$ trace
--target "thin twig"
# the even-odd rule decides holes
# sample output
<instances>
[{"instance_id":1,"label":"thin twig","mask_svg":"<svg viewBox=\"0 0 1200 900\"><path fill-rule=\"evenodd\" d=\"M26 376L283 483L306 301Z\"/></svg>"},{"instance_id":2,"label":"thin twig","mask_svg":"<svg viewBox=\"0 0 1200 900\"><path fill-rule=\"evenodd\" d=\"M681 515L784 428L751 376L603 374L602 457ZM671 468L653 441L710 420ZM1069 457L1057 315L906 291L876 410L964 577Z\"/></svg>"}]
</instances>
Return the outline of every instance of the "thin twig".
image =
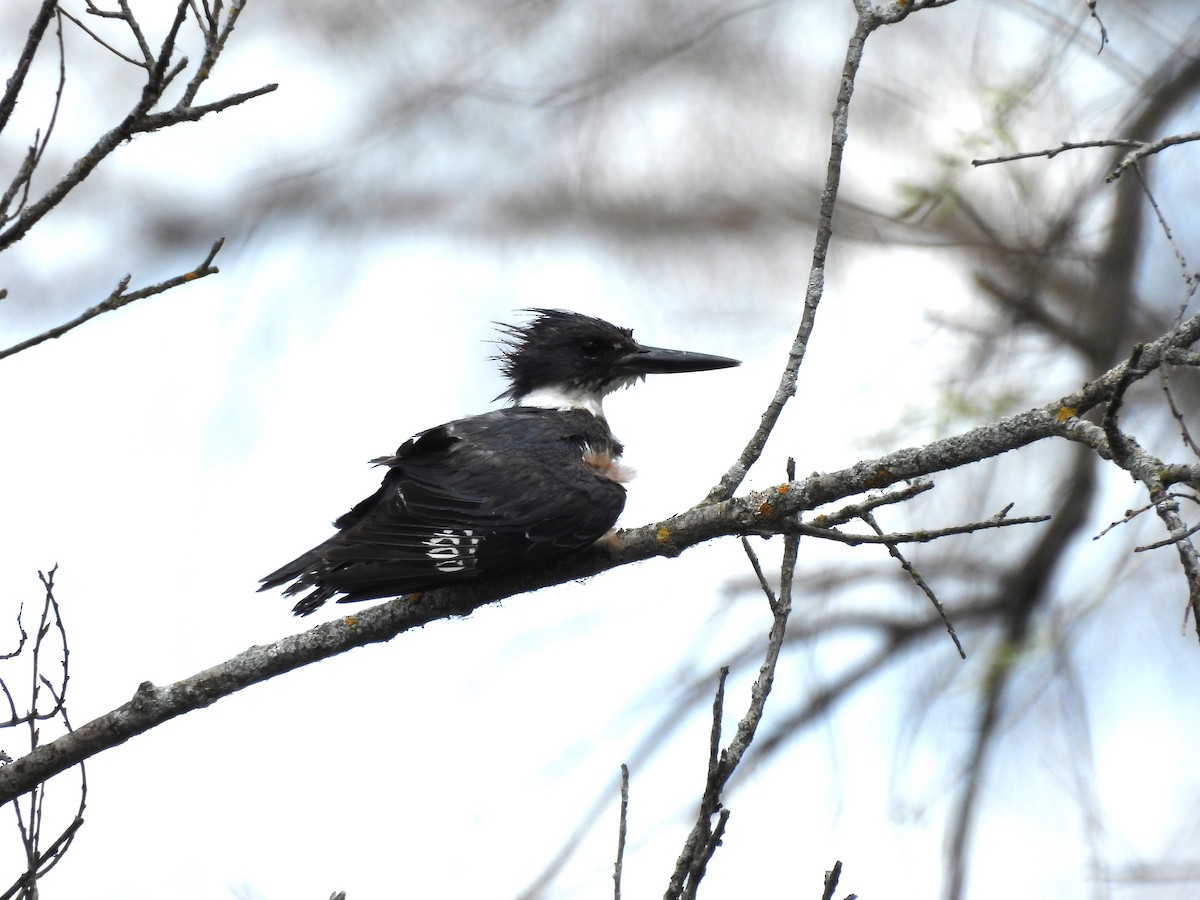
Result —
<instances>
[{"instance_id":1,"label":"thin twig","mask_svg":"<svg viewBox=\"0 0 1200 900\"><path fill-rule=\"evenodd\" d=\"M1127 510L1122 518L1114 521L1105 527L1092 538L1093 541L1098 540L1120 525L1129 523L1138 516L1154 508L1154 503L1149 503L1139 507ZM1200 505L1200 498L1189 494L1172 494L1168 495L1180 499L1187 499Z\"/></svg>"},{"instance_id":2,"label":"thin twig","mask_svg":"<svg viewBox=\"0 0 1200 900\"><path fill-rule=\"evenodd\" d=\"M196 69L195 73L189 82L178 105L182 107L191 106L203 82L209 78L214 67L236 25L243 5L234 3L229 9L224 26L217 31L217 18L219 14L219 8L209 14L209 27L205 32L205 52Z\"/></svg>"},{"instance_id":3,"label":"thin twig","mask_svg":"<svg viewBox=\"0 0 1200 900\"><path fill-rule=\"evenodd\" d=\"M155 57L141 29L128 4L128 0L118 0L120 11L119 18L125 21L134 37L143 56L144 67L149 71L153 71L156 67ZM165 68L165 61L174 51L174 37L178 30L178 24L173 24L167 39L163 44L160 55L159 78ZM178 8L175 22L179 21Z\"/></svg>"},{"instance_id":4,"label":"thin twig","mask_svg":"<svg viewBox=\"0 0 1200 900\"><path fill-rule=\"evenodd\" d=\"M817 230L801 320L775 393L762 415L759 425L737 459L707 495L706 502L718 502L732 497L749 470L759 458L786 404L795 393L798 374L815 324L817 310L824 293L826 259L833 236L833 220L848 132L849 110L858 70L861 65L866 38L881 24L876 17L860 9L855 29L846 49L838 94L835 102L831 142L824 187L821 195Z\"/></svg>"},{"instance_id":5,"label":"thin twig","mask_svg":"<svg viewBox=\"0 0 1200 900\"><path fill-rule=\"evenodd\" d=\"M45 589L45 597L30 654L30 678L31 694L29 715L19 717L29 730L31 749L41 746L39 720L60 717L68 735L73 731L66 707L66 697L69 684L69 646L60 607L54 593L55 567L38 575ZM75 834L82 825L87 799L86 768L81 760L79 765L81 781L79 805L74 818L48 847L42 848L43 827L45 822L47 781L33 785L24 805L19 800L13 806L25 856L24 870L6 892L0 895L0 900L20 895L26 898L35 897L38 880L59 862L72 844ZM42 652L48 637L56 628L62 657L62 678L58 688L41 672ZM42 689L53 699L53 709L46 711L40 710ZM4 685L4 691L12 706L12 694Z\"/></svg>"},{"instance_id":6,"label":"thin twig","mask_svg":"<svg viewBox=\"0 0 1200 900\"><path fill-rule=\"evenodd\" d=\"M1063 152L1075 150L1109 147L1124 147L1131 148L1116 167L1106 176L1106 182L1111 182L1119 178L1127 168L1134 166L1145 157L1156 154L1169 147L1200 140L1200 131L1168 136L1153 142L1148 142L1132 139L1113 138L1075 142L1064 141L1056 147L980 159L973 159L970 164L975 167L998 164L1033 158L1041 158L1052 159Z\"/></svg>"},{"instance_id":7,"label":"thin twig","mask_svg":"<svg viewBox=\"0 0 1200 900\"><path fill-rule=\"evenodd\" d=\"M43 0L29 32L13 73L7 80L5 92L0 98L0 133L4 130L15 107L34 57L57 6L56 0Z\"/></svg>"},{"instance_id":8,"label":"thin twig","mask_svg":"<svg viewBox=\"0 0 1200 900\"><path fill-rule=\"evenodd\" d=\"M1200 140L1200 131L1167 136L1156 141L1142 144L1129 152L1106 178L1106 182L1111 182L1121 177L1125 170L1136 165L1144 158L1156 154L1169 147Z\"/></svg>"},{"instance_id":9,"label":"thin twig","mask_svg":"<svg viewBox=\"0 0 1200 900\"><path fill-rule=\"evenodd\" d=\"M1160 541L1150 544L1136 546L1133 551L1136 553L1159 549L1178 544L1182 540L1189 538L1193 535L1200 533L1200 523L1187 529L1182 535L1169 537Z\"/></svg>"},{"instance_id":10,"label":"thin twig","mask_svg":"<svg viewBox=\"0 0 1200 900\"><path fill-rule=\"evenodd\" d=\"M623 763L620 768L621 775L620 792L620 811L617 854L613 873L614 887L614 900L621 900L621 882L623 870L623 861L627 835L627 822L629 791L629 770L627 765Z\"/></svg>"},{"instance_id":11,"label":"thin twig","mask_svg":"<svg viewBox=\"0 0 1200 900\"><path fill-rule=\"evenodd\" d=\"M725 685L729 672L729 666L723 666L719 672L717 688L714 696L709 746L709 755L705 785L696 822L686 840L664 896L664 900L694 900L697 888L716 847L728 816L728 811L721 808L721 794L727 774L723 776L724 755L720 748ZM718 816L717 827L711 822L714 815Z\"/></svg>"},{"instance_id":12,"label":"thin twig","mask_svg":"<svg viewBox=\"0 0 1200 900\"><path fill-rule=\"evenodd\" d=\"M116 48L103 39L91 29L81 20L66 10L60 8L59 13L73 23L97 43L118 58L139 68L146 68L142 62L134 59Z\"/></svg>"},{"instance_id":13,"label":"thin twig","mask_svg":"<svg viewBox=\"0 0 1200 900\"><path fill-rule=\"evenodd\" d=\"M1099 46L1097 53L1101 53L1109 41L1108 32L1103 22L1100 18L1097 11L1097 0L1086 0L1086 4L1088 8L1090 16L1095 20L1099 28L1100 34L1100 39Z\"/></svg>"},{"instance_id":14,"label":"thin twig","mask_svg":"<svg viewBox=\"0 0 1200 900\"><path fill-rule=\"evenodd\" d=\"M918 478L899 488L881 493L869 495L865 500L845 506L831 513L823 513L811 519L811 527L828 529L861 518L863 514L886 505L891 505L907 501L934 488L934 482L924 478Z\"/></svg>"},{"instance_id":15,"label":"thin twig","mask_svg":"<svg viewBox=\"0 0 1200 900\"><path fill-rule=\"evenodd\" d=\"M1076 150L1109 147L1121 147L1140 148L1145 146L1144 142L1131 139L1123 139L1109 138L1107 139L1073 142L1064 141L1056 147L1033 151L1027 151L989 158L971 160L971 165L975 167L998 164L1033 158L1041 158L1052 159L1064 152Z\"/></svg>"},{"instance_id":16,"label":"thin twig","mask_svg":"<svg viewBox=\"0 0 1200 900\"><path fill-rule=\"evenodd\" d=\"M902 568L914 583L928 598L937 612L962 659L966 659L965 651L947 614L943 605L932 589L915 568L899 550L894 542L884 542L890 555L900 563ZM872 513L865 513L863 519L880 537L884 536L883 530L880 526ZM1007 508L1000 513L1001 517L1007 512Z\"/></svg>"},{"instance_id":17,"label":"thin twig","mask_svg":"<svg viewBox=\"0 0 1200 900\"><path fill-rule=\"evenodd\" d=\"M253 90L232 94L218 101L197 106L178 106L164 112L143 115L131 128L132 134L154 131L172 125L184 122L193 122L212 112L219 112L276 90L279 86L275 83L269 83Z\"/></svg>"},{"instance_id":18,"label":"thin twig","mask_svg":"<svg viewBox=\"0 0 1200 900\"><path fill-rule=\"evenodd\" d=\"M89 0L88 12L94 15L125 20L137 38L143 53L147 77L139 99L121 122L97 140L88 151L78 158L69 171L42 196L22 211L12 224L0 233L0 252L20 240L120 145L134 135L184 121L194 121L211 112L217 112L274 90L276 85L267 85L256 90L233 95L217 102L194 107L182 102L172 109L156 115L151 114L166 87L187 65L185 57L172 64L179 29L188 16L189 0L180 0L175 16L155 58L130 11L126 0L119 0L120 12L101 11Z\"/></svg>"},{"instance_id":19,"label":"thin twig","mask_svg":"<svg viewBox=\"0 0 1200 900\"><path fill-rule=\"evenodd\" d=\"M162 293L175 287L219 272L218 268L211 264L223 244L223 237L215 242L203 262L191 271L129 293L125 293L130 279L129 274L123 277L114 291L104 300L68 322L0 351L0 360L49 340L56 339L97 316L120 308L140 299Z\"/></svg>"},{"instance_id":20,"label":"thin twig","mask_svg":"<svg viewBox=\"0 0 1200 900\"><path fill-rule=\"evenodd\" d=\"M868 534L847 534L829 526L801 523L797 525L797 530L806 535L854 546L865 544L895 545L909 543L927 543L945 537L972 533L983 530L1021 525L1038 524L1051 520L1051 515L1043 515L1009 518L1006 514L1011 505L991 519L937 529L924 529L920 531ZM864 511L860 519L870 515L870 511Z\"/></svg>"},{"instance_id":21,"label":"thin twig","mask_svg":"<svg viewBox=\"0 0 1200 900\"><path fill-rule=\"evenodd\" d=\"M758 557L752 548L747 537L741 536L740 542L750 562L761 589L766 597L773 613L778 603L776 595L765 575Z\"/></svg>"}]
</instances>

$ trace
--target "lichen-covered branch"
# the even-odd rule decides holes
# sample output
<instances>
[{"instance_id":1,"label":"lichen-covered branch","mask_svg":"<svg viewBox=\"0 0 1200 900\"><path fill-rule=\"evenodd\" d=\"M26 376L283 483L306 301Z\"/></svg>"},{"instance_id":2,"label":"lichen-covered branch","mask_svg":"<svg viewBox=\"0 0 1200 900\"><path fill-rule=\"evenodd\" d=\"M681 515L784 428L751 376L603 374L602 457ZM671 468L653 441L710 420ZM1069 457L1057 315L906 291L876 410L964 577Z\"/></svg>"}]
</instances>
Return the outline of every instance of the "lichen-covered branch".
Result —
<instances>
[{"instance_id":1,"label":"lichen-covered branch","mask_svg":"<svg viewBox=\"0 0 1200 900\"><path fill-rule=\"evenodd\" d=\"M729 535L793 533L799 514L873 490L991 458L1052 437L1074 440L1103 431L1078 416L1110 400L1125 377L1127 363L1121 363L1073 394L1019 414L917 447L907 448L842 469L787 482L717 503L698 506L661 521L620 532L621 547L595 547L532 572L520 572L479 583L427 592L416 599L401 598L358 611L263 647L253 647L225 662L167 687L144 683L129 702L0 769L0 804L6 803L58 772L177 716L204 707L248 686L363 645L384 641L435 620L468 615L477 608L520 593L598 574L611 568L658 557L673 557L702 542ZM1168 360L1175 348L1186 348L1200 338L1199 315L1142 348L1137 370L1141 378Z\"/></svg>"}]
</instances>

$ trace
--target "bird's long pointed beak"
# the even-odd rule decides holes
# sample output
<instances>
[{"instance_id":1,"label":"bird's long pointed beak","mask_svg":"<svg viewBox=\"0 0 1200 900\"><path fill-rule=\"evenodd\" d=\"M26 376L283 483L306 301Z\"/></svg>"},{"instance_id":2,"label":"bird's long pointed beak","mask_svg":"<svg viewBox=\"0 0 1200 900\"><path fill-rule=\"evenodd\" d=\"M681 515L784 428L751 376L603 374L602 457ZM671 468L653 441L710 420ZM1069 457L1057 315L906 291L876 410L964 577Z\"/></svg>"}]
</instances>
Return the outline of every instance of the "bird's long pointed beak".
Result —
<instances>
[{"instance_id":1,"label":"bird's long pointed beak","mask_svg":"<svg viewBox=\"0 0 1200 900\"><path fill-rule=\"evenodd\" d=\"M615 361L615 367L619 372L635 375L696 372L726 368L740 365L741 360L706 354L653 347L640 346L636 349Z\"/></svg>"}]
</instances>

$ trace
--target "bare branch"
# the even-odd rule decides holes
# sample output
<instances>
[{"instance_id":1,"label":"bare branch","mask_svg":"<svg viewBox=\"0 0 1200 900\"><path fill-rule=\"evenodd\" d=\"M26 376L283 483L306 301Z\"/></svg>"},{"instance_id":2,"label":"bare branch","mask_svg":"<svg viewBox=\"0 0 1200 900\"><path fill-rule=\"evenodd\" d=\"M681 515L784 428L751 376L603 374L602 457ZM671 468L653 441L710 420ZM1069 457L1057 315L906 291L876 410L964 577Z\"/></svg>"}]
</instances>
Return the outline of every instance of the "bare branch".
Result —
<instances>
[{"instance_id":1,"label":"bare branch","mask_svg":"<svg viewBox=\"0 0 1200 900\"><path fill-rule=\"evenodd\" d=\"M74 24L98 44L118 58L139 68L145 68L143 63L122 52L104 40L91 29L82 21L67 11L60 8L59 13Z\"/></svg>"},{"instance_id":2,"label":"bare branch","mask_svg":"<svg viewBox=\"0 0 1200 900\"><path fill-rule=\"evenodd\" d=\"M1098 540L1117 527L1130 522L1138 516L1154 508L1154 503L1149 503L1137 508L1127 510L1122 518L1112 522L1091 538L1093 541ZM1178 499L1187 499L1200 505L1200 499L1192 495L1171 494Z\"/></svg>"},{"instance_id":3,"label":"bare branch","mask_svg":"<svg viewBox=\"0 0 1200 900\"><path fill-rule=\"evenodd\" d=\"M18 717L8 685L2 687L13 711L12 719L6 727L21 723L28 729L31 751L41 745L40 722L52 718L60 718L69 735L72 727L66 709L66 695L69 684L69 647L60 607L54 593L55 568L46 573L38 572L46 593L41 614L35 631L28 662L31 694L27 714ZM25 857L24 870L6 892L0 895L0 900L14 896L35 897L38 879L53 868L62 858L82 824L87 798L86 769L81 761L79 766L81 782L78 807L74 818L48 847L43 847L44 816L48 785L44 782L34 785L22 804L20 797L13 807ZM54 634L61 654L62 674L58 687L42 672L43 651L55 645ZM54 708L47 710L42 708L42 690L51 696Z\"/></svg>"},{"instance_id":4,"label":"bare branch","mask_svg":"<svg viewBox=\"0 0 1200 900\"><path fill-rule=\"evenodd\" d=\"M1144 142L1131 139L1110 139L1105 139L1076 142L1063 142L1057 147L1034 151L1028 151L996 157L971 160L971 165L975 167L1005 163L1026 159L1043 157L1051 160L1061 153L1073 150L1109 147L1124 147L1137 148L1145 146Z\"/></svg>"},{"instance_id":5,"label":"bare branch","mask_svg":"<svg viewBox=\"0 0 1200 900\"><path fill-rule=\"evenodd\" d=\"M621 882L623 871L623 864L627 835L627 822L629 794L629 770L627 765L623 763L620 768L621 775L620 788L620 812L618 838L618 845L613 877L614 883L614 900L621 900Z\"/></svg>"},{"instance_id":6,"label":"bare branch","mask_svg":"<svg viewBox=\"0 0 1200 900\"><path fill-rule=\"evenodd\" d=\"M49 121L44 132L39 128L35 134L33 143L28 149L15 175L0 200L0 226L9 221L17 213L9 211L17 194L21 193L21 198L16 208L19 213L27 205L33 174L41 160L53 132L61 105L66 82L65 51L62 32L61 19L56 18L56 34L59 58L59 77Z\"/></svg>"},{"instance_id":7,"label":"bare branch","mask_svg":"<svg viewBox=\"0 0 1200 900\"><path fill-rule=\"evenodd\" d=\"M721 751L720 744L725 682L729 672L729 666L722 667L713 706L713 724L710 736L710 755L706 781L696 821L685 842L663 900L694 900L707 866L720 843L730 815L729 810L722 808L722 795L727 782L737 769L757 733L773 683L775 670L786 639L787 624L792 608L792 596L800 536L791 532L785 536L779 598L775 601L768 589L767 595L773 617L764 658L752 687L748 709L739 722L736 733L726 748ZM789 458L787 469L789 480L795 477L795 461Z\"/></svg>"},{"instance_id":8,"label":"bare branch","mask_svg":"<svg viewBox=\"0 0 1200 900\"><path fill-rule=\"evenodd\" d=\"M975 167L998 164L1033 158L1041 158L1052 159L1065 151L1110 147L1123 147L1130 148L1130 152L1124 156L1120 162L1105 178L1106 182L1115 181L1129 168L1149 156L1156 154L1169 147L1200 140L1200 131L1164 137L1154 142L1148 142L1132 139L1111 138L1076 142L1061 142L1057 147L987 158L971 159L971 165Z\"/></svg>"},{"instance_id":9,"label":"bare branch","mask_svg":"<svg viewBox=\"0 0 1200 900\"><path fill-rule=\"evenodd\" d=\"M131 133L148 132L179 123L196 121L209 113L221 111L274 91L278 88L277 84L271 83L261 87L245 92L230 95L218 101L193 107L178 106L160 113L144 115L138 122Z\"/></svg>"},{"instance_id":10,"label":"bare branch","mask_svg":"<svg viewBox=\"0 0 1200 900\"><path fill-rule=\"evenodd\" d=\"M966 659L965 651L949 618L942 603L928 584L907 558L903 556L894 542L888 542L886 545L890 555L900 563L902 568L914 583L928 598L939 615L961 658ZM875 530L878 536L883 537L883 530L878 524L873 514L868 512L863 517L864 521ZM1011 506L1002 511L999 515L1003 517Z\"/></svg>"},{"instance_id":11,"label":"bare branch","mask_svg":"<svg viewBox=\"0 0 1200 900\"><path fill-rule=\"evenodd\" d=\"M1109 41L1107 30L1097 11L1098 0L1085 0L1091 18L1095 20L1099 29L1100 35L1099 47L1097 53L1101 53Z\"/></svg>"},{"instance_id":12,"label":"bare branch","mask_svg":"<svg viewBox=\"0 0 1200 900\"><path fill-rule=\"evenodd\" d=\"M798 375L815 322L816 313L824 291L825 263L833 233L833 218L841 177L842 163L848 135L849 109L856 77L862 60L866 39L881 23L860 7L857 23L846 50L839 90L835 103L830 153L828 159L825 184L821 195L817 231L801 321L774 395L762 415L759 425L738 458L706 496L706 502L717 502L733 496L749 470L759 458L786 404L795 393Z\"/></svg>"},{"instance_id":13,"label":"bare branch","mask_svg":"<svg viewBox=\"0 0 1200 900\"><path fill-rule=\"evenodd\" d=\"M743 535L740 539L743 548L750 562L761 589L766 597L773 612L778 601L775 593L765 575L757 555L751 547L747 538Z\"/></svg>"},{"instance_id":14,"label":"bare branch","mask_svg":"<svg viewBox=\"0 0 1200 900\"><path fill-rule=\"evenodd\" d=\"M720 746L725 684L730 668L724 665L720 670L713 703L708 765L705 784L696 823L686 839L663 900L693 900L708 863L712 858L730 811L722 809L720 797L725 780L722 776L722 755ZM711 821L714 815L719 817L715 827Z\"/></svg>"},{"instance_id":15,"label":"bare branch","mask_svg":"<svg viewBox=\"0 0 1200 900\"><path fill-rule=\"evenodd\" d=\"M1125 170L1135 165L1143 159L1151 155L1156 154L1167 148L1181 144L1200 140L1200 132L1192 132L1184 134L1171 135L1150 143L1142 143L1125 156L1107 177L1106 181L1111 182L1121 177Z\"/></svg>"},{"instance_id":16,"label":"bare branch","mask_svg":"<svg viewBox=\"0 0 1200 900\"><path fill-rule=\"evenodd\" d=\"M834 108L830 153L827 161L826 178L820 198L817 230L801 320L775 393L762 415L759 425L739 456L705 498L706 502L717 502L732 497L750 469L759 458L786 404L795 393L798 375L815 322L816 313L824 292L826 259L833 236L833 220L840 183L845 147L848 137L849 111L858 70L861 65L867 38L881 26L898 23L917 11L948 5L956 0L921 0L880 9L866 0L855 0L857 15L856 26L847 46Z\"/></svg>"},{"instance_id":17,"label":"bare branch","mask_svg":"<svg viewBox=\"0 0 1200 900\"><path fill-rule=\"evenodd\" d=\"M1187 528L1186 532L1178 537L1173 536L1151 544L1136 546L1133 551L1135 553L1164 548L1175 544L1200 532L1200 524ZM1152 504L1150 508L1157 508L1157 504ZM1174 497L1177 495L1170 495L1169 496Z\"/></svg>"},{"instance_id":18,"label":"bare branch","mask_svg":"<svg viewBox=\"0 0 1200 900\"><path fill-rule=\"evenodd\" d=\"M938 529L930 529L912 532L900 532L868 534L848 534L827 526L802 523L796 527L799 532L806 535L854 546L865 544L898 545L908 543L927 543L944 537L972 533L976 531L1020 525L1038 524L1050 521L1051 515L1044 515L1009 518L1006 513L1011 509L1011 505L989 519ZM870 516L870 512L864 512L861 518L865 519Z\"/></svg>"},{"instance_id":19,"label":"bare branch","mask_svg":"<svg viewBox=\"0 0 1200 900\"><path fill-rule=\"evenodd\" d=\"M123 56L148 71L140 98L122 121L93 144L62 178L41 197L23 210L6 230L0 231L0 252L18 241L123 142L136 134L186 121L195 121L209 113L223 110L276 89L274 83L255 90L232 95L220 101L199 106L190 105L201 82L208 77L208 68L198 73L185 91L185 97L170 110L152 114L165 89L187 66L187 58L181 58L172 64L179 30L187 16L190 0L180 0L173 21L155 57L128 6L127 0L119 0L119 11L103 11L89 1L88 12L101 17L124 20L134 35L144 58L141 63ZM220 51L236 17L230 14L218 45L208 47L204 59L210 69Z\"/></svg>"},{"instance_id":20,"label":"bare branch","mask_svg":"<svg viewBox=\"0 0 1200 900\"><path fill-rule=\"evenodd\" d=\"M125 21L131 32L143 56L143 67L150 71L154 69L156 61L154 54L128 4L128 0L118 0L120 12L116 17ZM174 48L174 35L178 32L178 23L172 27L168 40L163 43L163 59L168 58ZM177 13L176 22L180 19ZM89 1L89 8L93 4Z\"/></svg>"},{"instance_id":21,"label":"bare branch","mask_svg":"<svg viewBox=\"0 0 1200 900\"><path fill-rule=\"evenodd\" d=\"M56 339L97 316L120 308L140 299L162 293L178 286L220 272L212 263L225 238L220 238L214 243L204 261L196 268L188 272L126 294L131 275L124 276L111 294L103 301L87 310L75 319L0 351L0 360L52 339Z\"/></svg>"},{"instance_id":22,"label":"bare branch","mask_svg":"<svg viewBox=\"0 0 1200 900\"><path fill-rule=\"evenodd\" d=\"M220 665L164 688L144 683L130 702L0 769L0 805L68 767L177 716L208 705L247 686L359 646L382 641L435 620L468 614L479 607L523 592L598 574L602 571L654 557L673 557L698 544L728 534L794 533L799 513L870 490L989 458L1052 437L1105 445L1104 430L1078 417L1112 397L1129 364L1119 364L1073 394L1043 406L916 448L907 448L839 470L718 503L698 506L659 522L620 532L621 549L591 548L530 571L513 573L486 581L426 592L415 601L403 597L357 612L264 647L252 648ZM1172 348L1186 347L1200 338L1199 315L1156 340L1143 345L1138 371L1145 374L1163 364ZM790 610L790 585L785 577L772 635L778 630L780 618ZM760 675L766 676L773 657L770 652ZM761 698L766 685L758 684L754 695ZM1171 536L1178 538L1188 530L1182 525ZM1161 507L1170 498L1151 496Z\"/></svg>"},{"instance_id":23,"label":"bare branch","mask_svg":"<svg viewBox=\"0 0 1200 900\"><path fill-rule=\"evenodd\" d=\"M185 89L178 106L187 107L191 106L204 81L209 78L218 58L223 51L227 41L234 29L243 7L242 3L234 3L228 10L224 27L218 30L219 6L214 10L206 10L207 27L202 23L202 30L205 35L205 52L192 78Z\"/></svg>"},{"instance_id":24,"label":"bare branch","mask_svg":"<svg viewBox=\"0 0 1200 900\"><path fill-rule=\"evenodd\" d=\"M57 6L56 0L43 0L27 38L13 73L7 80L5 92L0 98L0 133L4 130L13 111L36 52L51 18L54 14Z\"/></svg>"}]
</instances>

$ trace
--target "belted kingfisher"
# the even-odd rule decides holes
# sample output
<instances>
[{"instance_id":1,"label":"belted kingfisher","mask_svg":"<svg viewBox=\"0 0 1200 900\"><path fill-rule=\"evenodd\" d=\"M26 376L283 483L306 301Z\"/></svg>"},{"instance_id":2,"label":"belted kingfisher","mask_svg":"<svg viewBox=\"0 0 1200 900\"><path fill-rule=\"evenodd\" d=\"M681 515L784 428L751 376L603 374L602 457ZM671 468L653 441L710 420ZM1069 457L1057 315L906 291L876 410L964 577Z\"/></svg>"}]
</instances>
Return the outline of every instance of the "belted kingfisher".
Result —
<instances>
[{"instance_id":1,"label":"belted kingfisher","mask_svg":"<svg viewBox=\"0 0 1200 900\"><path fill-rule=\"evenodd\" d=\"M262 579L262 591L291 582L284 595L306 594L294 605L294 614L307 615L335 596L339 603L376 599L422 591L529 566L589 546L611 530L623 508L630 471L619 462L623 447L610 430L601 407L604 396L652 374L704 371L740 365L737 359L644 346L633 340L632 331L595 318L564 310L530 309L535 317L523 326L506 326L497 359L510 387L496 399L510 398L511 407L453 421L417 434L391 455L371 461L388 469L379 489L335 521L336 535Z\"/></svg>"}]
</instances>

